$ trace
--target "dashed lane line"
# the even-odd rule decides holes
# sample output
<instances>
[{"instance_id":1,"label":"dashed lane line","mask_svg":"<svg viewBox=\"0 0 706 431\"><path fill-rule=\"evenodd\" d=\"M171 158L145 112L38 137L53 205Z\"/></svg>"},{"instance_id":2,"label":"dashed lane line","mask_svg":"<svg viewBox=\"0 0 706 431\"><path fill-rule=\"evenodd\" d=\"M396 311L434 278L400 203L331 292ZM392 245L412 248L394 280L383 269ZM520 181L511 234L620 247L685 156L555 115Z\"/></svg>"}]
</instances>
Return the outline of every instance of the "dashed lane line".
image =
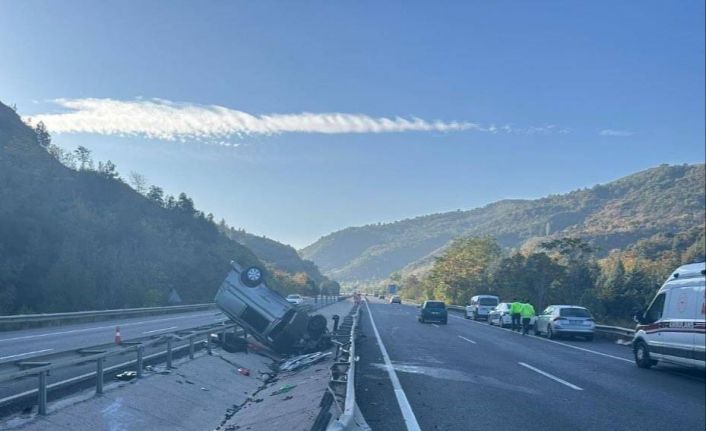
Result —
<instances>
[{"instance_id":1,"label":"dashed lane line","mask_svg":"<svg viewBox=\"0 0 706 431\"><path fill-rule=\"evenodd\" d=\"M589 349L576 346L545 338L536 336L535 335L527 334L526 336L547 342L552 343L566 347L585 352L618 360L629 363L633 364L633 361L628 359L604 353ZM489 327L490 325L483 324L472 320L468 320L469 323L481 324L484 326ZM493 326L493 328L515 333L509 329L505 328L501 328ZM456 316L450 316L465 321L466 319Z\"/></svg>"},{"instance_id":2,"label":"dashed lane line","mask_svg":"<svg viewBox=\"0 0 706 431\"><path fill-rule=\"evenodd\" d=\"M477 344L476 341L474 341L465 337L458 335L458 337L464 340L473 344Z\"/></svg>"},{"instance_id":3,"label":"dashed lane line","mask_svg":"<svg viewBox=\"0 0 706 431\"><path fill-rule=\"evenodd\" d=\"M523 362L518 362L518 364L533 371L546 377L557 382L569 387L575 390L581 391L584 390L580 387L566 381L555 376L551 374L534 367Z\"/></svg>"}]
</instances>

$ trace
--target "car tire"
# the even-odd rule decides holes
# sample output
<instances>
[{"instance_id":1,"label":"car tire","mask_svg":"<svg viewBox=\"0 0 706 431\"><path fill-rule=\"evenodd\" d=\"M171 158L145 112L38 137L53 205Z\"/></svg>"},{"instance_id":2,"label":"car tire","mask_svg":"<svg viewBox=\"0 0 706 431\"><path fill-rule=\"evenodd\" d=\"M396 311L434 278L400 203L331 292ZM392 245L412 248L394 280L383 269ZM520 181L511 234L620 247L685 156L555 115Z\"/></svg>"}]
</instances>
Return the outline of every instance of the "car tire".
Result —
<instances>
[{"instance_id":1,"label":"car tire","mask_svg":"<svg viewBox=\"0 0 706 431\"><path fill-rule=\"evenodd\" d=\"M470 315L469 317L468 312L466 312L464 316L466 320L467 319L470 319Z\"/></svg>"},{"instance_id":2,"label":"car tire","mask_svg":"<svg viewBox=\"0 0 706 431\"><path fill-rule=\"evenodd\" d=\"M492 319L490 315L488 318L488 323L491 327L492 326L494 325Z\"/></svg>"},{"instance_id":3,"label":"car tire","mask_svg":"<svg viewBox=\"0 0 706 431\"><path fill-rule=\"evenodd\" d=\"M260 268L255 266L251 266L241 272L240 277L241 281L245 286L253 288L259 286L262 282L264 274Z\"/></svg>"},{"instance_id":4,"label":"car tire","mask_svg":"<svg viewBox=\"0 0 706 431\"><path fill-rule=\"evenodd\" d=\"M448 320L446 319L444 319L441 323L445 325L449 324L448 323Z\"/></svg>"},{"instance_id":5,"label":"car tire","mask_svg":"<svg viewBox=\"0 0 706 431\"><path fill-rule=\"evenodd\" d=\"M548 324L547 327L546 337L549 339L554 339L555 337L555 335L551 327L551 324Z\"/></svg>"},{"instance_id":6,"label":"car tire","mask_svg":"<svg viewBox=\"0 0 706 431\"><path fill-rule=\"evenodd\" d=\"M537 336L541 336L541 331L539 329L537 324L535 323L533 330L534 335Z\"/></svg>"},{"instance_id":7,"label":"car tire","mask_svg":"<svg viewBox=\"0 0 706 431\"><path fill-rule=\"evenodd\" d=\"M647 345L644 341L640 340L635 344L634 351L635 362L638 367L648 369L652 366L656 364L656 361L652 360L650 356L649 349Z\"/></svg>"},{"instance_id":8,"label":"car tire","mask_svg":"<svg viewBox=\"0 0 706 431\"><path fill-rule=\"evenodd\" d=\"M590 335L585 336L585 340L589 342L592 342L594 339L594 335L592 334Z\"/></svg>"},{"instance_id":9,"label":"car tire","mask_svg":"<svg viewBox=\"0 0 706 431\"><path fill-rule=\"evenodd\" d=\"M420 322L424 324L425 323L426 323L424 318L423 317L419 319Z\"/></svg>"}]
</instances>

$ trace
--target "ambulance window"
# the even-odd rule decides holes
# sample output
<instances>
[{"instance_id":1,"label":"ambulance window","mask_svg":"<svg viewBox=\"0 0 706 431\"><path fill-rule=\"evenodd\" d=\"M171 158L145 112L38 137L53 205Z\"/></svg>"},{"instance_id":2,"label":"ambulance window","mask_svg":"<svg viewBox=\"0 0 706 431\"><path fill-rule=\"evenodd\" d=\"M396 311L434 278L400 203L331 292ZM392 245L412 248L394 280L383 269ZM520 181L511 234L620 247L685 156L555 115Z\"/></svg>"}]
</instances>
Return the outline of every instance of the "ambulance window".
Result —
<instances>
[{"instance_id":1,"label":"ambulance window","mask_svg":"<svg viewBox=\"0 0 706 431\"><path fill-rule=\"evenodd\" d=\"M658 321L662 318L665 300L665 293L660 293L654 300L649 308L645 314L646 320L650 323Z\"/></svg>"}]
</instances>

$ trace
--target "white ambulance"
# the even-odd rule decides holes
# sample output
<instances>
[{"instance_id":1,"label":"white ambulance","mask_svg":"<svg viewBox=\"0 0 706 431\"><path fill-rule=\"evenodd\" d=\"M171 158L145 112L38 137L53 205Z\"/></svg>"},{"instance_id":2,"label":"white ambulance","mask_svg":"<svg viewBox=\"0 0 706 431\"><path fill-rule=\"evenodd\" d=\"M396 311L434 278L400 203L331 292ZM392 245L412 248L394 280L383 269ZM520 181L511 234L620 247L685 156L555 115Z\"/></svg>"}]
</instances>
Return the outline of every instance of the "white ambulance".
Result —
<instances>
[{"instance_id":1,"label":"white ambulance","mask_svg":"<svg viewBox=\"0 0 706 431\"><path fill-rule=\"evenodd\" d=\"M646 311L634 315L637 325L633 342L634 355L637 366L647 368L660 362L706 369L706 302L706 263L695 263L679 267L662 286Z\"/></svg>"}]
</instances>

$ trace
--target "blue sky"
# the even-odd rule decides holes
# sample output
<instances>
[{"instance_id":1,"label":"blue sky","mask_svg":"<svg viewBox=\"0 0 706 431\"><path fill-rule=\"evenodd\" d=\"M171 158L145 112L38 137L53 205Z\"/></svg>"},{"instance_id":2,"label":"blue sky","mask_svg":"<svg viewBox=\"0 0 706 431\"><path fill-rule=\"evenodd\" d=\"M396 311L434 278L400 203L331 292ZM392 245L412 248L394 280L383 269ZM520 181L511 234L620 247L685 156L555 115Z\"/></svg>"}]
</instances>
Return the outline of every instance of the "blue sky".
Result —
<instances>
[{"instance_id":1,"label":"blue sky","mask_svg":"<svg viewBox=\"0 0 706 431\"><path fill-rule=\"evenodd\" d=\"M533 198L605 182L658 164L704 162L704 1L440 1L275 2L265 1L128 1L124 2L0 0L0 101L16 104L22 115L45 119L57 144L70 149L85 144L98 160L113 160L124 177L136 170L170 193L188 192L199 208L235 226L301 247L332 231L352 225L391 221L423 214L476 207L504 198Z\"/></svg>"}]
</instances>

